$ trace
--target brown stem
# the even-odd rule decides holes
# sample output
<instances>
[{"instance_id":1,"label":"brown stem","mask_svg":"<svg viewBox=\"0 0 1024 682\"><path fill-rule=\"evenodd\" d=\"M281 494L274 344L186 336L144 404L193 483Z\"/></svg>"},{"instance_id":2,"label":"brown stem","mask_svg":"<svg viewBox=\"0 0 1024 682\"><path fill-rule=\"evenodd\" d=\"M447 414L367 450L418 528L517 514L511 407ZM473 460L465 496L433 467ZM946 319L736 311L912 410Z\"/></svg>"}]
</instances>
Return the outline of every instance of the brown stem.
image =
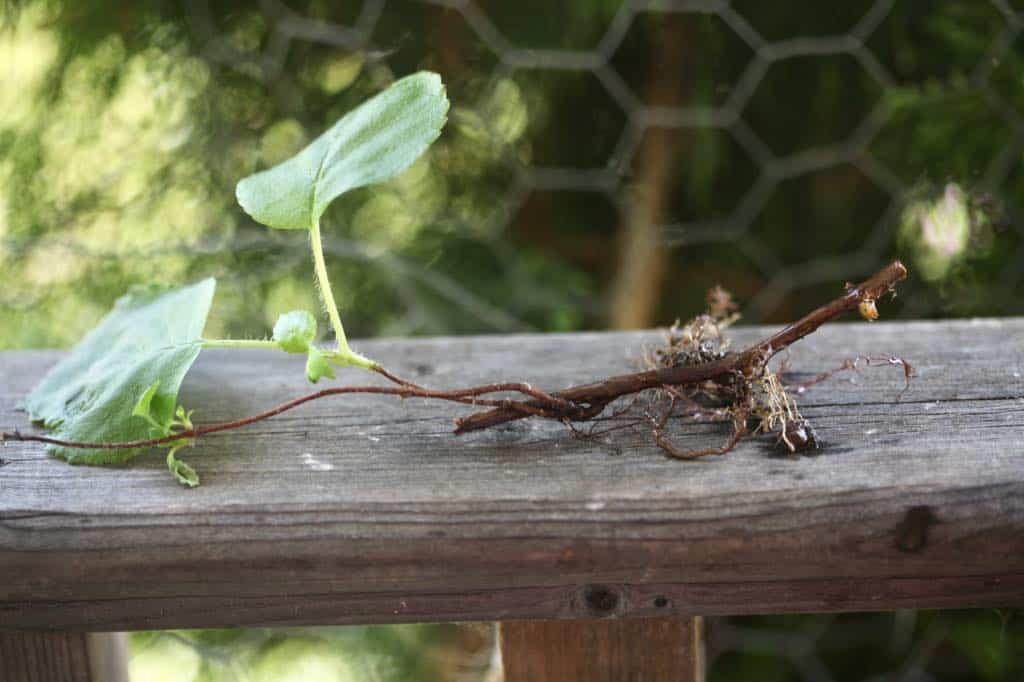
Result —
<instances>
[{"instance_id":1,"label":"brown stem","mask_svg":"<svg viewBox=\"0 0 1024 682\"><path fill-rule=\"evenodd\" d=\"M906 278L907 270L897 259L857 286L848 286L846 294L818 308L771 336L741 352L728 355L722 359L695 366L664 368L613 377L589 384L574 387L554 393L554 397L593 407L602 407L616 398L665 385L693 384L718 378L734 372L750 373L757 364L765 362L778 352L813 332L823 324L843 313L857 308L867 301L872 303L892 289L896 283ZM483 429L522 418L524 413L513 408L503 407L457 419L455 433L460 434Z\"/></svg>"},{"instance_id":2,"label":"brown stem","mask_svg":"<svg viewBox=\"0 0 1024 682\"><path fill-rule=\"evenodd\" d=\"M449 401L463 404L521 410L528 416L551 416L554 410L564 409L567 403L563 400L551 397L527 384L520 382L496 383L448 391L424 388L397 378L384 371L382 375L387 376L400 385L396 387L386 386L347 386L324 389L288 401L266 411L235 420L201 426L162 437L112 443L93 443L63 440L41 435L23 434L18 431L0 433L0 441L31 441L73 448L90 449L131 449L162 445L176 441L197 438L204 435L238 428L273 417L308 402L332 395L361 393L365 394L394 395L403 398L416 397ZM487 399L478 396L503 392L518 392L533 398L530 404L504 399Z\"/></svg>"},{"instance_id":3,"label":"brown stem","mask_svg":"<svg viewBox=\"0 0 1024 682\"><path fill-rule=\"evenodd\" d=\"M841 314L857 308L866 300L872 304L894 288L895 284L905 279L907 275L907 270L900 261L896 260L877 272L868 279L855 286L848 286L846 294L818 308L792 323L776 334L758 344L750 350L759 349L774 354L813 332L820 326Z\"/></svg>"}]
</instances>

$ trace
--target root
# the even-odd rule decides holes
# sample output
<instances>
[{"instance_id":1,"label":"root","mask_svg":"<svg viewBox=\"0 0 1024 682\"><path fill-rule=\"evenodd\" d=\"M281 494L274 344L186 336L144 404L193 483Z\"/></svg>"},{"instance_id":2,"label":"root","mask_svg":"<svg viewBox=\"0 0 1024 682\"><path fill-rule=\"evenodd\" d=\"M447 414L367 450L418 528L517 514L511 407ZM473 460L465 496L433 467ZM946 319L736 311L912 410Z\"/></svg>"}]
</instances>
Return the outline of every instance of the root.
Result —
<instances>
[{"instance_id":1,"label":"root","mask_svg":"<svg viewBox=\"0 0 1024 682\"><path fill-rule=\"evenodd\" d=\"M861 365L866 367L895 366L901 367L904 373L905 383L903 389L897 394L897 401L901 400L904 394L909 390L911 379L916 376L916 371L912 365L903 358L892 355L864 355L846 360L837 367L819 374L807 381L787 386L798 394L802 394L809 388L819 383L829 380L837 374L847 371L859 371ZM780 369L779 374L786 373Z\"/></svg>"},{"instance_id":2,"label":"root","mask_svg":"<svg viewBox=\"0 0 1024 682\"><path fill-rule=\"evenodd\" d=\"M800 413L795 402L785 389L774 372L766 369L758 384L763 395L762 404L757 411L760 421L755 433L765 433L778 432L780 438L792 454L799 449L790 437L791 425L806 424L806 421Z\"/></svg>"},{"instance_id":3,"label":"root","mask_svg":"<svg viewBox=\"0 0 1024 682\"><path fill-rule=\"evenodd\" d=\"M651 425L654 442L669 456L676 459L692 460L708 456L723 455L733 450L746 434L746 418L734 414L732 421L733 429L731 435L724 445L705 449L687 450L679 449L666 435L664 430L678 399L672 397L668 407L658 419L647 414L648 421Z\"/></svg>"}]
</instances>

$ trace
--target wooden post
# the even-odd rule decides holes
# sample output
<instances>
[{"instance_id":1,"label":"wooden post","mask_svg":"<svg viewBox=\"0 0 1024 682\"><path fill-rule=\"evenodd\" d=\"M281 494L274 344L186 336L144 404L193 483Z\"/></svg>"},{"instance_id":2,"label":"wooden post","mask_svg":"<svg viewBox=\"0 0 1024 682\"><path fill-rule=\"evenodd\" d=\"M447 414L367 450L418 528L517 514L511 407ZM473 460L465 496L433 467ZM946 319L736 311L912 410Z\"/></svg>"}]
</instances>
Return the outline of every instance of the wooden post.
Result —
<instances>
[{"instance_id":1,"label":"wooden post","mask_svg":"<svg viewBox=\"0 0 1024 682\"><path fill-rule=\"evenodd\" d=\"M6 682L128 682L127 663L127 642L125 633L0 632L0 678Z\"/></svg>"},{"instance_id":2,"label":"wooden post","mask_svg":"<svg viewBox=\"0 0 1024 682\"><path fill-rule=\"evenodd\" d=\"M501 651L506 682L561 682L565 680L586 680L592 682L618 682L656 680L674 682L704 682L703 621L701 617L683 618L664 617L639 619L513 621L500 623Z\"/></svg>"}]
</instances>

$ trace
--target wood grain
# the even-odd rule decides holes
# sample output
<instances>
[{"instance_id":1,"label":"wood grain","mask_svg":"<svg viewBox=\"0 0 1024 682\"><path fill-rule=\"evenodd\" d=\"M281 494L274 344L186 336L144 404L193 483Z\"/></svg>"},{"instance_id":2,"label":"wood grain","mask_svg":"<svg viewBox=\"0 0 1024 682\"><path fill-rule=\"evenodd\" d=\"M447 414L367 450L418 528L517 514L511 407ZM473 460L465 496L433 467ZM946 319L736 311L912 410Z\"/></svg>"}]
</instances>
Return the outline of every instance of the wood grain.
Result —
<instances>
[{"instance_id":1,"label":"wood grain","mask_svg":"<svg viewBox=\"0 0 1024 682\"><path fill-rule=\"evenodd\" d=\"M704 682L703 622L700 617L688 618L667 618L580 620L552 620L505 622L500 625L501 651L505 682L564 682L570 680L585 680L589 682Z\"/></svg>"},{"instance_id":2,"label":"wood grain","mask_svg":"<svg viewBox=\"0 0 1024 682\"><path fill-rule=\"evenodd\" d=\"M815 387L799 398L804 413L816 426L824 447L809 456L785 456L765 438L748 441L726 457L697 462L667 460L642 429L581 442L558 424L527 420L459 438L450 434L459 406L365 395L319 401L242 431L212 437L180 456L200 470L204 485L192 491L176 486L157 451L120 468L69 467L30 443L7 443L0 455L0 628L109 630L209 626L594 617L581 596L592 585L607 585L620 596L615 615L642 616L1021 604L1024 598L1024 319L937 323L829 325L795 346L789 361L799 380L862 353L897 353L914 364L920 375L898 402L904 379L898 368L875 368ZM660 339L656 332L371 341L356 346L398 372L434 386L453 387L515 377L552 389L634 369L642 345ZM201 423L248 415L306 391L301 360L275 353L205 351L184 384L183 401ZM28 427L16 404L60 354L43 351L0 354L0 427ZM678 423L670 433L682 446L704 446L724 439L724 426ZM767 332L747 327L732 334L740 347ZM364 383L365 376L347 371L340 380Z\"/></svg>"},{"instance_id":3,"label":"wood grain","mask_svg":"<svg viewBox=\"0 0 1024 682\"><path fill-rule=\"evenodd\" d=\"M0 678L5 682L128 682L126 637L121 633L106 634L94 633L79 633L1 632L0 637Z\"/></svg>"}]
</instances>

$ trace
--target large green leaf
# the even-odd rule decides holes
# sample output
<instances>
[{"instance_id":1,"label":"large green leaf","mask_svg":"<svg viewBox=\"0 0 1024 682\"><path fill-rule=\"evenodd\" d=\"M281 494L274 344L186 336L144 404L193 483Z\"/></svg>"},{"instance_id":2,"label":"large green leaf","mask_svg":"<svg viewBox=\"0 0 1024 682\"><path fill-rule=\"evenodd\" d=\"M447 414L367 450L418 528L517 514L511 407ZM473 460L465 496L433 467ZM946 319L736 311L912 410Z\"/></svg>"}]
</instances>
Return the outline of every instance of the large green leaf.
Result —
<instances>
[{"instance_id":1,"label":"large green leaf","mask_svg":"<svg viewBox=\"0 0 1024 682\"><path fill-rule=\"evenodd\" d=\"M215 280L207 279L192 285L170 290L156 286L136 287L120 298L111 312L56 366L43 379L23 402L32 419L54 430L54 436L63 440L110 443L141 439L166 434L173 420L180 383L201 349L200 340L215 290ZM71 463L82 464L102 464L123 461L137 454L138 450L92 450L51 446L51 452Z\"/></svg>"},{"instance_id":2,"label":"large green leaf","mask_svg":"<svg viewBox=\"0 0 1024 682\"><path fill-rule=\"evenodd\" d=\"M420 72L404 78L351 111L294 157L270 169L245 178L236 186L236 197L243 209L262 224L279 229L308 229L317 221L334 198L352 189L387 180L409 167L438 136L445 122L449 105L440 76L429 72Z\"/></svg>"}]
</instances>

